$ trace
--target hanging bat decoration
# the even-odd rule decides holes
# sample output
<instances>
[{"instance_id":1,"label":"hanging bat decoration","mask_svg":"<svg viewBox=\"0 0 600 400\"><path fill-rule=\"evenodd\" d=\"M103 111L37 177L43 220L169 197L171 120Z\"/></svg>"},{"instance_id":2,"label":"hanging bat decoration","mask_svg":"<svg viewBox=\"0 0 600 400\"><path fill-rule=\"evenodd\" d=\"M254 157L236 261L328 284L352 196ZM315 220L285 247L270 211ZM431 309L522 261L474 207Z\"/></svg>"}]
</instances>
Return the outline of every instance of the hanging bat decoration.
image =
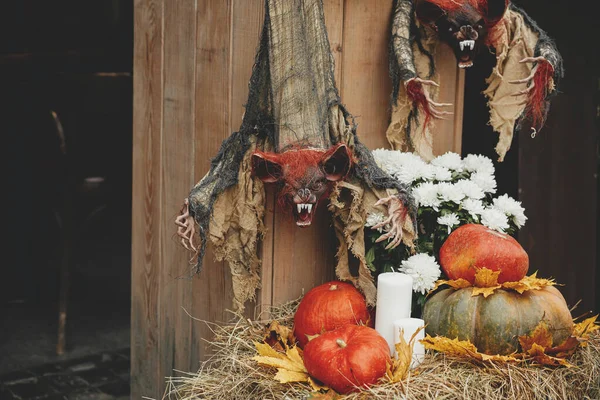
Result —
<instances>
[{"instance_id":1,"label":"hanging bat decoration","mask_svg":"<svg viewBox=\"0 0 600 400\"><path fill-rule=\"evenodd\" d=\"M438 82L434 62L434 56L437 44L443 42L449 45L453 50L460 68L471 68L474 64L475 55L481 51L493 51L496 55L496 65L487 81L488 86L485 92L490 110L490 124L500 136L496 151L501 162L511 145L514 130L526 125L532 129L532 137L543 127L549 108L549 100L556 94L559 81L563 75L562 59L552 39L523 11L506 0L395 0L392 24L390 70L394 82L392 122L387 132L388 138L395 147L416 151L426 158L431 158L432 122L450 113L444 109L451 104L437 102Z\"/></svg>"},{"instance_id":2,"label":"hanging bat decoration","mask_svg":"<svg viewBox=\"0 0 600 400\"><path fill-rule=\"evenodd\" d=\"M367 213L377 208L389 214L384 224L392 228L378 240L389 240L389 247L394 247L402 242L411 247L415 232L416 207L408 189L381 170L376 164L370 151L359 141L352 117L341 103L334 79L334 65L324 21L322 0L266 0L265 20L250 82L249 96L240 130L224 141L207 174L191 191L176 222L182 243L198 255L197 270L201 267L208 239L212 241L216 258L228 261L233 277L235 307L243 309L245 301L252 298L260 284L259 267L256 245L264 230L264 184L277 185L279 208L291 215L299 227L310 226L317 208L327 199L339 242L337 274L340 279L353 281L365 294L372 305L375 299L375 287L364 256L364 224ZM350 273L349 260L352 256L359 261L358 276Z\"/></svg>"}]
</instances>

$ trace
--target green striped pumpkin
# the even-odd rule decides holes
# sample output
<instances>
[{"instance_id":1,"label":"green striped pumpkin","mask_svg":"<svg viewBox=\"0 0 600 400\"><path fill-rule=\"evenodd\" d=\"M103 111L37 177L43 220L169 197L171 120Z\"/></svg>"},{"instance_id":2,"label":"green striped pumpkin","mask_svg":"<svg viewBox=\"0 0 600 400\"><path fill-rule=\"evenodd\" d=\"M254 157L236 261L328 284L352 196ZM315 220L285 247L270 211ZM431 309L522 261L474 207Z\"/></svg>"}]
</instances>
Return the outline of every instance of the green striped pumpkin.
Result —
<instances>
[{"instance_id":1,"label":"green striped pumpkin","mask_svg":"<svg viewBox=\"0 0 600 400\"><path fill-rule=\"evenodd\" d=\"M553 336L553 346L558 345L570 336L573 330L573 323L571 315L563 296L555 287L550 286L539 290L531 290L520 294L513 291L499 290L485 299L482 295L472 296L472 287L457 290L453 289L441 290L428 299L424 307L423 318L426 324L426 332L432 336L440 335L451 339L468 340L474 344L480 352L492 355L498 354L506 355L519 350L518 337L532 332L542 320L546 321Z\"/></svg>"}]
</instances>

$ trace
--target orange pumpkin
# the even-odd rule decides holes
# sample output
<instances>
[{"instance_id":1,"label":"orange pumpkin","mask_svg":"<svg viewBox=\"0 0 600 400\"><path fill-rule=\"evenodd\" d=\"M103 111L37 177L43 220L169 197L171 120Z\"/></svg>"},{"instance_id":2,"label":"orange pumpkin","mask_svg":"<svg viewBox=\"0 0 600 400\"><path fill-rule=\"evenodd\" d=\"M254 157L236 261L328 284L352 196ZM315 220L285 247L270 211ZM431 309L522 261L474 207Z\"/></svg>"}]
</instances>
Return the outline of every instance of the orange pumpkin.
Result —
<instances>
[{"instance_id":1,"label":"orange pumpkin","mask_svg":"<svg viewBox=\"0 0 600 400\"><path fill-rule=\"evenodd\" d=\"M384 338L375 330L365 326L347 325L332 331L327 332L311 340L304 349L304 363L309 375L342 394L349 393L374 384L385 375L387 368L391 363L389 346Z\"/></svg>"},{"instance_id":2,"label":"orange pumpkin","mask_svg":"<svg viewBox=\"0 0 600 400\"><path fill-rule=\"evenodd\" d=\"M294 317L294 333L301 349L308 343L309 337L349 324L362 324L369 325L371 320L364 296L351 284L339 281L332 281L316 287L310 290L301 301Z\"/></svg>"},{"instance_id":3,"label":"orange pumpkin","mask_svg":"<svg viewBox=\"0 0 600 400\"><path fill-rule=\"evenodd\" d=\"M526 276L529 266L529 259L527 254L520 244L511 236L497 232L479 224L466 224L453 231L441 247L439 255L441 267L450 280L462 278L473 284L477 268L485 268L495 271L501 270L498 280L499 283L518 281Z\"/></svg>"},{"instance_id":4,"label":"orange pumpkin","mask_svg":"<svg viewBox=\"0 0 600 400\"><path fill-rule=\"evenodd\" d=\"M518 336L530 334L542 320L546 322L553 337L553 345L559 345L570 336L573 330L573 322L570 312L562 294L555 287L549 286L539 290L531 290L520 294L513 291L499 290L485 299L482 295L472 296L473 287L464 288L459 290L445 289L435 294L425 303L423 314L427 334L434 336L444 336L451 339L468 340L474 344L480 352L493 355L497 354L506 355L519 350Z\"/></svg>"}]
</instances>

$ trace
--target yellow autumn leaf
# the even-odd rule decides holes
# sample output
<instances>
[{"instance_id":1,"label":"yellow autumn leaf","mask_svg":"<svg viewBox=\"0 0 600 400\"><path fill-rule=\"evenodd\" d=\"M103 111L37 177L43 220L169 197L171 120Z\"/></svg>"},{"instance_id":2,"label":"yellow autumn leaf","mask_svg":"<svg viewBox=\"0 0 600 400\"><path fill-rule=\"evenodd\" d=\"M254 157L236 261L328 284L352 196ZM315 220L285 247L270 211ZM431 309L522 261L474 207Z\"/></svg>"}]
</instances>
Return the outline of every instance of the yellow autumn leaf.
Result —
<instances>
[{"instance_id":1,"label":"yellow autumn leaf","mask_svg":"<svg viewBox=\"0 0 600 400\"><path fill-rule=\"evenodd\" d=\"M388 367L388 370L386 374L389 381L393 383L396 383L406 379L411 365L414 345L417 335L425 327L421 327L413 333L408 343L404 338L404 332L400 331L400 342L395 344L396 354L396 358L392 361L392 365Z\"/></svg>"},{"instance_id":2,"label":"yellow autumn leaf","mask_svg":"<svg viewBox=\"0 0 600 400\"><path fill-rule=\"evenodd\" d=\"M480 295L483 295L485 299L486 298L491 295L494 294L495 291L501 287L499 284L498 286L490 287L473 287L473 289L471 295L473 297Z\"/></svg>"},{"instance_id":3,"label":"yellow autumn leaf","mask_svg":"<svg viewBox=\"0 0 600 400\"><path fill-rule=\"evenodd\" d=\"M441 286L444 285L448 285L452 287L452 288L456 290L472 286L470 282L462 278L460 278L456 280L439 280L436 282L434 288L429 292L431 293Z\"/></svg>"},{"instance_id":4,"label":"yellow autumn leaf","mask_svg":"<svg viewBox=\"0 0 600 400\"><path fill-rule=\"evenodd\" d=\"M532 290L540 290L548 286L552 286L556 284L553 279L549 279L537 278L537 271L531 275L525 277L519 281L515 282L504 282L501 288L514 290L521 294L527 291Z\"/></svg>"},{"instance_id":5,"label":"yellow autumn leaf","mask_svg":"<svg viewBox=\"0 0 600 400\"><path fill-rule=\"evenodd\" d=\"M500 287L498 280L501 270L493 271L489 269L484 267L485 268L478 268L475 274L474 286L481 288L485 288Z\"/></svg>"},{"instance_id":6,"label":"yellow autumn leaf","mask_svg":"<svg viewBox=\"0 0 600 400\"><path fill-rule=\"evenodd\" d=\"M512 356L494 355L489 355L478 352L477 347L468 340L462 341L457 338L451 339L441 336L432 337L428 335L421 341L425 348L437 351L449 355L457 357L475 360L484 361L506 362L513 361L519 361L518 359Z\"/></svg>"},{"instance_id":7,"label":"yellow autumn leaf","mask_svg":"<svg viewBox=\"0 0 600 400\"><path fill-rule=\"evenodd\" d=\"M596 322L598 315L596 315L576 324L575 324L574 328L573 335L578 338L587 339L591 333L600 329L600 326L596 324Z\"/></svg>"},{"instance_id":8,"label":"yellow autumn leaf","mask_svg":"<svg viewBox=\"0 0 600 400\"><path fill-rule=\"evenodd\" d=\"M549 330L546 322L543 319L529 335L523 335L518 338L520 344L523 352L527 352L536 344L544 349L552 347L552 335Z\"/></svg>"},{"instance_id":9,"label":"yellow autumn leaf","mask_svg":"<svg viewBox=\"0 0 600 400\"><path fill-rule=\"evenodd\" d=\"M302 372L293 371L286 369L282 368L278 368L278 372L275 374L274 379L281 383L302 382L308 382L308 377L306 373Z\"/></svg>"},{"instance_id":10,"label":"yellow autumn leaf","mask_svg":"<svg viewBox=\"0 0 600 400\"><path fill-rule=\"evenodd\" d=\"M254 343L259 355L252 358L255 361L264 366L277 368L277 374L273 377L281 383L298 382L309 382L309 377L300 354L296 346L290 348L284 353L278 352L265 343L260 343L256 342Z\"/></svg>"}]
</instances>

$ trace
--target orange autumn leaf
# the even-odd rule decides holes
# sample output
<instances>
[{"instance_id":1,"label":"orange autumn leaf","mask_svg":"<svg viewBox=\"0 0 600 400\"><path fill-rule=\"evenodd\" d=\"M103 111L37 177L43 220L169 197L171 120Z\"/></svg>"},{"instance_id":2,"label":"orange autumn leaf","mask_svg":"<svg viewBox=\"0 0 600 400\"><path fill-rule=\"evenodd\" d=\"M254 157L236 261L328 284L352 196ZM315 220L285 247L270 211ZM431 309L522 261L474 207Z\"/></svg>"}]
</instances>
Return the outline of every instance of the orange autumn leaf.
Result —
<instances>
[{"instance_id":1,"label":"orange autumn leaf","mask_svg":"<svg viewBox=\"0 0 600 400\"><path fill-rule=\"evenodd\" d=\"M564 342L559 345L545 350L546 354L552 355L559 358L565 358L569 357L575 353L580 344L584 345L584 342L580 342L580 340L573 336L571 336L564 341Z\"/></svg>"},{"instance_id":2,"label":"orange autumn leaf","mask_svg":"<svg viewBox=\"0 0 600 400\"><path fill-rule=\"evenodd\" d=\"M527 291L532 290L540 290L548 286L552 286L556 284L553 279L549 279L537 278L537 271L529 276L525 277L519 281L515 282L506 282L502 284L502 288L514 290L521 294Z\"/></svg>"},{"instance_id":3,"label":"orange autumn leaf","mask_svg":"<svg viewBox=\"0 0 600 400\"><path fill-rule=\"evenodd\" d=\"M548 326L546 322L542 320L536 327L529 335L523 335L518 338L520 344L523 352L527 352L536 344L544 349L552 347L552 335L549 331Z\"/></svg>"},{"instance_id":4,"label":"orange autumn leaf","mask_svg":"<svg viewBox=\"0 0 600 400\"><path fill-rule=\"evenodd\" d=\"M572 367L572 365L562 358L553 357L547 354L544 347L534 342L531 347L526 353L529 359L530 359L541 365L550 366L559 366Z\"/></svg>"},{"instance_id":5,"label":"orange autumn leaf","mask_svg":"<svg viewBox=\"0 0 600 400\"><path fill-rule=\"evenodd\" d=\"M272 321L265 329L263 341L279 352L284 352L290 348L294 344L295 340L292 330L276 321Z\"/></svg>"},{"instance_id":6,"label":"orange autumn leaf","mask_svg":"<svg viewBox=\"0 0 600 400\"><path fill-rule=\"evenodd\" d=\"M307 398L307 400L336 400L341 399L344 397L332 390L328 390L327 392L315 392L310 394Z\"/></svg>"}]
</instances>

